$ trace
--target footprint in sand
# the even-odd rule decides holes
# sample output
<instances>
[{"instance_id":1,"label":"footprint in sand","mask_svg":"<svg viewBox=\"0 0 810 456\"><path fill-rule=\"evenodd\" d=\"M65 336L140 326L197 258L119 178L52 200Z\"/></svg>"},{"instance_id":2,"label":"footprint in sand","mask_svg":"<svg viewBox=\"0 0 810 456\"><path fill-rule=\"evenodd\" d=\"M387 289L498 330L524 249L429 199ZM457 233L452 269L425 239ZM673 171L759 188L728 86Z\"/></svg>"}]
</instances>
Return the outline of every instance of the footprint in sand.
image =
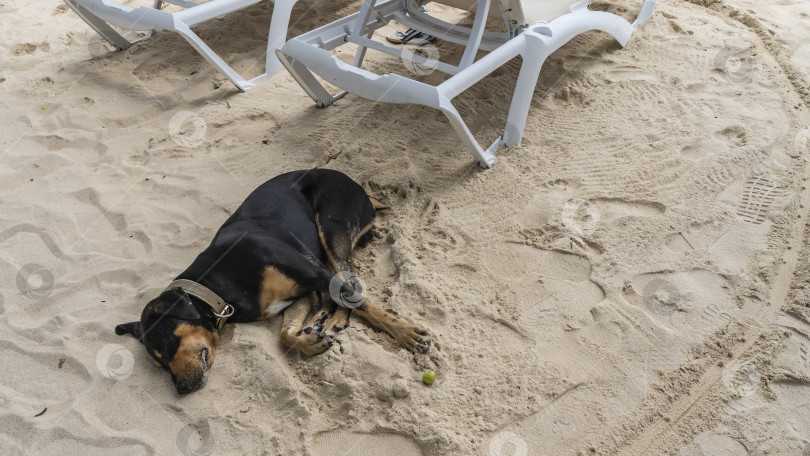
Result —
<instances>
[{"instance_id":1,"label":"footprint in sand","mask_svg":"<svg viewBox=\"0 0 810 456\"><path fill-rule=\"evenodd\" d=\"M777 412L779 417L783 417L792 434L799 438L806 439L810 434L810 384L789 380L785 381L776 381L769 384L769 387L774 393L779 400L771 406L782 409Z\"/></svg>"},{"instance_id":2,"label":"footprint in sand","mask_svg":"<svg viewBox=\"0 0 810 456\"><path fill-rule=\"evenodd\" d=\"M769 175L762 174L730 185L724 184L725 189L717 196L717 204L726 207L733 207L739 219L735 220L710 220L700 224L694 224L687 229L669 234L666 239L666 247L675 252L683 252L693 250L703 250L709 253L714 264L730 272L740 272L747 268L750 260L767 247L768 236L773 225L771 214L784 211L789 202L789 194Z\"/></svg>"},{"instance_id":3,"label":"footprint in sand","mask_svg":"<svg viewBox=\"0 0 810 456\"><path fill-rule=\"evenodd\" d=\"M669 249L675 252L683 252L691 250L707 248L711 246L715 239L698 229L686 230L669 234L666 239L665 244Z\"/></svg>"},{"instance_id":4,"label":"footprint in sand","mask_svg":"<svg viewBox=\"0 0 810 456\"><path fill-rule=\"evenodd\" d=\"M523 209L516 213L515 220L522 226L528 228L543 226L561 218L562 209L567 202L575 198L575 194L577 187L572 185L565 181L555 181L547 183L536 191L531 200L529 200Z\"/></svg>"},{"instance_id":5,"label":"footprint in sand","mask_svg":"<svg viewBox=\"0 0 810 456\"><path fill-rule=\"evenodd\" d=\"M93 441L71 436L64 438L40 440L31 450L32 453L43 455L53 455L55 456L67 454L118 454L122 455L145 454L155 454L154 448L146 442L133 438L127 438L115 437L115 452L111 451L109 441L111 437L99 438ZM192 454L201 454L199 453L189 453Z\"/></svg>"},{"instance_id":6,"label":"footprint in sand","mask_svg":"<svg viewBox=\"0 0 810 456\"><path fill-rule=\"evenodd\" d=\"M711 432L700 434L691 444L685 447L679 452L679 456L699 456L712 455L735 456L746 456L750 454L744 445L730 436Z\"/></svg>"},{"instance_id":7,"label":"footprint in sand","mask_svg":"<svg viewBox=\"0 0 810 456\"><path fill-rule=\"evenodd\" d=\"M608 222L625 217L655 217L666 213L666 206L658 202L646 201L634 201L617 198L595 198L588 200L579 198L576 194L576 186L571 185L564 181L557 181L540 188L528 203L525 208L516 214L515 219L521 225L527 228L536 227L555 222L560 222L573 231L578 232L593 231L601 222Z\"/></svg>"},{"instance_id":8,"label":"footprint in sand","mask_svg":"<svg viewBox=\"0 0 810 456\"><path fill-rule=\"evenodd\" d=\"M504 248L494 252L486 258L485 263L491 274L515 293L521 324L530 333L540 335L546 334L553 329L562 331L569 317L578 318L587 318L591 309L605 298L603 289L590 279L592 266L589 260L583 256L517 244L507 244Z\"/></svg>"},{"instance_id":9,"label":"footprint in sand","mask_svg":"<svg viewBox=\"0 0 810 456\"><path fill-rule=\"evenodd\" d=\"M684 158L693 161L699 161L708 156L724 156L729 149L729 145L725 142L713 137L702 137L681 148L680 154ZM716 179L716 177L710 175L710 179ZM727 171L727 166L720 169Z\"/></svg>"},{"instance_id":10,"label":"footprint in sand","mask_svg":"<svg viewBox=\"0 0 810 456\"><path fill-rule=\"evenodd\" d=\"M712 165L708 165L709 167L706 174L706 186L711 189L721 191L726 188L731 184L732 184L737 177L734 169L731 167L723 163L719 163Z\"/></svg>"},{"instance_id":11,"label":"footprint in sand","mask_svg":"<svg viewBox=\"0 0 810 456\"><path fill-rule=\"evenodd\" d=\"M525 281L527 275L535 276L539 275L550 278L578 283L586 280L590 277L592 265L585 257L567 253L539 249L529 246L517 244L511 244L504 249L494 251L492 255L488 255L485 261L488 268L493 274L511 281Z\"/></svg>"},{"instance_id":12,"label":"footprint in sand","mask_svg":"<svg viewBox=\"0 0 810 456\"><path fill-rule=\"evenodd\" d=\"M737 214L741 217L744 222L756 225L759 225L763 223L772 207L788 195L771 177L764 175L758 175L750 178L745 182L741 199L737 207Z\"/></svg>"},{"instance_id":13,"label":"footprint in sand","mask_svg":"<svg viewBox=\"0 0 810 456\"><path fill-rule=\"evenodd\" d=\"M350 454L356 456L421 456L423 453L419 446L412 440L402 435L390 433L365 433L341 431L330 431L317 434L314 439L313 452L314 456L323 456L339 454Z\"/></svg>"},{"instance_id":14,"label":"footprint in sand","mask_svg":"<svg viewBox=\"0 0 810 456\"><path fill-rule=\"evenodd\" d=\"M666 206L658 202L644 201L630 201L621 199L607 198L597 198L592 200L600 212L602 220L609 221L616 220L625 217L642 217L651 218L663 215L666 211Z\"/></svg>"},{"instance_id":15,"label":"footprint in sand","mask_svg":"<svg viewBox=\"0 0 810 456\"><path fill-rule=\"evenodd\" d=\"M697 340L735 319L742 312L755 311L761 301L753 300L741 309L736 305L736 299L726 291L727 286L725 278L702 268L682 272L641 274L631 279L633 293L625 293L625 299L643 309L653 320L671 328L682 330L686 337Z\"/></svg>"},{"instance_id":16,"label":"footprint in sand","mask_svg":"<svg viewBox=\"0 0 810 456\"><path fill-rule=\"evenodd\" d=\"M726 142L731 148L737 148L742 147L749 143L746 131L746 128L740 125L733 125L716 132L715 135L718 140Z\"/></svg>"}]
</instances>

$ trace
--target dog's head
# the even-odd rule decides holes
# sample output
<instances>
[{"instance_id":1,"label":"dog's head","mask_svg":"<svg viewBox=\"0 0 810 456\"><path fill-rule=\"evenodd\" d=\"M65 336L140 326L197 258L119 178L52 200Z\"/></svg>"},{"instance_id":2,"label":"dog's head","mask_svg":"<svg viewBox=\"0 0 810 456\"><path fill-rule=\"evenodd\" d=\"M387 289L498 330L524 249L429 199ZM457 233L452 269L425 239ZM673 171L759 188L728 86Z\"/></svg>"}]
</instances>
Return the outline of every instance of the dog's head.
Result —
<instances>
[{"instance_id":1,"label":"dog's head","mask_svg":"<svg viewBox=\"0 0 810 456\"><path fill-rule=\"evenodd\" d=\"M216 328L216 319L211 312L201 312L200 309L206 309L205 304L197 303L179 289L165 290L159 297L149 302L144 308L139 322L133 322L117 325L115 330L118 335L131 334L142 342L157 366L170 372L174 384L179 395L186 394L201 388L205 383L208 371L213 363L217 343L219 338Z\"/></svg>"}]
</instances>

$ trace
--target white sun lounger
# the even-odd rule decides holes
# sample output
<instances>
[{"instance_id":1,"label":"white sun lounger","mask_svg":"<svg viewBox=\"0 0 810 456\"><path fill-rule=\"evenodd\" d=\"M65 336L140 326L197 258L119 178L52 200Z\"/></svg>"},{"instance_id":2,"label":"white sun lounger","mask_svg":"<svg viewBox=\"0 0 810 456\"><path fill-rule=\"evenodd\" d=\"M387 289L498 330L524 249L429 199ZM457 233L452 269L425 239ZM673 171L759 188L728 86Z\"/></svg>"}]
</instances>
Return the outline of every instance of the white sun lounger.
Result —
<instances>
[{"instance_id":1,"label":"white sun lounger","mask_svg":"<svg viewBox=\"0 0 810 456\"><path fill-rule=\"evenodd\" d=\"M589 0L434 0L440 3L475 12L473 24L470 28L453 25L420 12L419 7L431 0L365 0L359 12L289 40L277 53L281 61L318 106L326 107L348 93L383 102L420 104L441 110L480 166L490 168L497 160L494 154L500 149L514 145L521 141L534 89L542 66L547 57L577 35L590 30L600 30L613 36L624 47L635 29L651 17L656 0L644 0L638 17L633 24L614 14L588 10ZM516 56L522 56L522 63L503 135L485 150L480 146L451 102L457 96ZM422 57L400 47L396 48L371 39L372 33L392 20L441 39L466 46L458 66L442 62L438 58ZM444 83L434 86L395 74L377 75L360 67L367 49L378 50L451 75ZM330 51L346 43L359 45L352 65L341 61ZM501 17L508 32L500 33L485 31L487 16ZM314 73L344 91L332 96L312 74ZM478 50L490 52L476 61Z\"/></svg>"},{"instance_id":2,"label":"white sun lounger","mask_svg":"<svg viewBox=\"0 0 810 456\"><path fill-rule=\"evenodd\" d=\"M133 8L108 0L64 0L75 12L105 39L119 50L126 50L136 42L151 36L155 29L164 29L176 32L184 38L211 64L229 78L240 90L245 91L281 71L282 67L273 52L285 42L288 25L292 9L297 0L274 0L274 8L270 28L264 73L249 80L245 79L215 53L190 27L211 19L216 18L260 2L261 0L203 0L199 3L183 0L154 0L154 6ZM111 25L131 30L151 32L145 37L131 42L118 33ZM176 12L168 12L160 9L165 2L185 8Z\"/></svg>"}]
</instances>

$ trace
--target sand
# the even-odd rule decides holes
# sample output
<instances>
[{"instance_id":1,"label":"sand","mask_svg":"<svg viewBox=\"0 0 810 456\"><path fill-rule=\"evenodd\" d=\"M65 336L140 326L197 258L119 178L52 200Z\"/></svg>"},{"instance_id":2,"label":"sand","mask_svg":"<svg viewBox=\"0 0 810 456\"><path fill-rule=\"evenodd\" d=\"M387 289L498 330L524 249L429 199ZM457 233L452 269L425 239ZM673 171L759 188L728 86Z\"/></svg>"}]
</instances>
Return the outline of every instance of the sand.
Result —
<instances>
[{"instance_id":1,"label":"sand","mask_svg":"<svg viewBox=\"0 0 810 456\"><path fill-rule=\"evenodd\" d=\"M580 36L550 58L541 75L522 144L502 153L493 170L478 169L439 111L416 106L376 104L350 95L328 109L318 109L286 73L242 95L175 34L161 33L125 52L112 52L74 13L55 0L0 1L0 376L0 454L559 455L569 454L810 455L810 233L807 229L810 168L810 41L807 37L810 3L794 0L767 3L750 0L664 0L625 50L598 32ZM347 173L392 208L380 215L372 242L357 253L356 266L376 302L430 328L436 341L427 355L413 355L357 318L327 353L311 358L286 350L279 340L280 321L227 326L206 387L181 398L134 338L115 336L114 325L137 319L141 309L208 244L215 231L254 187L282 171L324 166ZM242 72L258 74L271 7L260 5L198 28ZM458 107L481 142L488 145L502 129L519 62L512 62L461 96ZM356 10L357 3L345 1L296 8L295 34ZM406 72L399 60L370 53L370 69ZM631 17L640 1L618 0L595 5ZM430 388L419 381L426 368L438 373ZM458 48L439 42L440 53L458 56Z\"/></svg>"}]
</instances>

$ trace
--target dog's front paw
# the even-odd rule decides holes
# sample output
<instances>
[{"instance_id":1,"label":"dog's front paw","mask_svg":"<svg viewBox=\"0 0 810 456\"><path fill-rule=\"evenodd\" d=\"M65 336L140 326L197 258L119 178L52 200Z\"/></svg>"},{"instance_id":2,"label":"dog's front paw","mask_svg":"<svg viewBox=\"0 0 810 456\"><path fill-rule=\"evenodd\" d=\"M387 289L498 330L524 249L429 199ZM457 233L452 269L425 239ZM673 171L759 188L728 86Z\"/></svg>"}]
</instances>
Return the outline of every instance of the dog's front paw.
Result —
<instances>
[{"instance_id":1,"label":"dog's front paw","mask_svg":"<svg viewBox=\"0 0 810 456\"><path fill-rule=\"evenodd\" d=\"M419 353L425 353L429 350L432 340L427 329L416 325L409 324L396 330L396 339L412 351Z\"/></svg>"},{"instance_id":2,"label":"dog's front paw","mask_svg":"<svg viewBox=\"0 0 810 456\"><path fill-rule=\"evenodd\" d=\"M314 326L308 326L296 331L292 328L285 328L282 333L282 340L288 347L297 349L307 355L311 356L319 354L325 351L334 344L334 335L321 331L321 324Z\"/></svg>"}]
</instances>

